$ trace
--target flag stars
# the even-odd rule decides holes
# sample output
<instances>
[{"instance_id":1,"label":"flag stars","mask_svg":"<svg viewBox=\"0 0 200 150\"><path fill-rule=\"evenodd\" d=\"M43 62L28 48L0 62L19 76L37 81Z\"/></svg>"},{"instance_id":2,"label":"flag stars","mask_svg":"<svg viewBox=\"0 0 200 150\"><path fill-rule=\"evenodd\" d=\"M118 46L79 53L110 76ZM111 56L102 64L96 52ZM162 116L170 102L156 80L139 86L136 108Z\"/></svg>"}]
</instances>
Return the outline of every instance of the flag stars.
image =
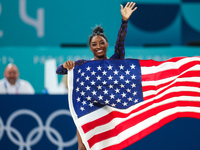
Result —
<instances>
[{"instance_id":1,"label":"flag stars","mask_svg":"<svg viewBox=\"0 0 200 150\"><path fill-rule=\"evenodd\" d=\"M113 89L113 85L109 85L109 88L112 89Z\"/></svg>"},{"instance_id":2,"label":"flag stars","mask_svg":"<svg viewBox=\"0 0 200 150\"><path fill-rule=\"evenodd\" d=\"M78 103L80 101L80 97L78 97L77 100Z\"/></svg>"},{"instance_id":3,"label":"flag stars","mask_svg":"<svg viewBox=\"0 0 200 150\"><path fill-rule=\"evenodd\" d=\"M113 100L115 95L111 94L110 96L111 100L112 98Z\"/></svg>"},{"instance_id":4,"label":"flag stars","mask_svg":"<svg viewBox=\"0 0 200 150\"><path fill-rule=\"evenodd\" d=\"M108 70L112 70L112 67L114 66L109 65L108 68Z\"/></svg>"},{"instance_id":5,"label":"flag stars","mask_svg":"<svg viewBox=\"0 0 200 150\"><path fill-rule=\"evenodd\" d=\"M86 101L83 101L82 104L85 105L86 105Z\"/></svg>"},{"instance_id":6,"label":"flag stars","mask_svg":"<svg viewBox=\"0 0 200 150\"><path fill-rule=\"evenodd\" d=\"M79 68L78 73L81 73L81 69L80 70Z\"/></svg>"},{"instance_id":7,"label":"flag stars","mask_svg":"<svg viewBox=\"0 0 200 150\"><path fill-rule=\"evenodd\" d=\"M84 107L80 107L80 110L83 111L85 110Z\"/></svg>"},{"instance_id":8,"label":"flag stars","mask_svg":"<svg viewBox=\"0 0 200 150\"><path fill-rule=\"evenodd\" d=\"M115 80L114 83L114 84L118 84L119 81Z\"/></svg>"},{"instance_id":9,"label":"flag stars","mask_svg":"<svg viewBox=\"0 0 200 150\"><path fill-rule=\"evenodd\" d=\"M128 83L129 85L130 81L128 79L125 81L127 85Z\"/></svg>"},{"instance_id":10,"label":"flag stars","mask_svg":"<svg viewBox=\"0 0 200 150\"><path fill-rule=\"evenodd\" d=\"M109 102L111 101L107 100L106 99L105 104L109 104Z\"/></svg>"},{"instance_id":11,"label":"flag stars","mask_svg":"<svg viewBox=\"0 0 200 150\"><path fill-rule=\"evenodd\" d=\"M127 89L127 92L130 93L131 93L131 89Z\"/></svg>"},{"instance_id":12,"label":"flag stars","mask_svg":"<svg viewBox=\"0 0 200 150\"><path fill-rule=\"evenodd\" d=\"M95 75L97 73L93 71L92 73L91 71L91 75Z\"/></svg>"},{"instance_id":13,"label":"flag stars","mask_svg":"<svg viewBox=\"0 0 200 150\"><path fill-rule=\"evenodd\" d=\"M103 96L100 95L98 98L100 99L98 100L103 100Z\"/></svg>"},{"instance_id":14,"label":"flag stars","mask_svg":"<svg viewBox=\"0 0 200 150\"><path fill-rule=\"evenodd\" d=\"M123 88L126 86L122 84L121 83L120 87Z\"/></svg>"},{"instance_id":15,"label":"flag stars","mask_svg":"<svg viewBox=\"0 0 200 150\"><path fill-rule=\"evenodd\" d=\"M105 80L102 82L104 86L105 85L106 85L107 82Z\"/></svg>"},{"instance_id":16,"label":"flag stars","mask_svg":"<svg viewBox=\"0 0 200 150\"><path fill-rule=\"evenodd\" d=\"M76 82L79 82L80 78L77 78Z\"/></svg>"},{"instance_id":17,"label":"flag stars","mask_svg":"<svg viewBox=\"0 0 200 150\"><path fill-rule=\"evenodd\" d=\"M111 106L114 107L117 105L113 103Z\"/></svg>"},{"instance_id":18,"label":"flag stars","mask_svg":"<svg viewBox=\"0 0 200 150\"><path fill-rule=\"evenodd\" d=\"M136 66L132 64L130 67L132 68L130 69L135 69Z\"/></svg>"},{"instance_id":19,"label":"flag stars","mask_svg":"<svg viewBox=\"0 0 200 150\"><path fill-rule=\"evenodd\" d=\"M136 79L136 76L134 75L131 76L132 79Z\"/></svg>"},{"instance_id":20,"label":"flag stars","mask_svg":"<svg viewBox=\"0 0 200 150\"><path fill-rule=\"evenodd\" d=\"M134 96L138 94L137 93L135 90L133 94Z\"/></svg>"},{"instance_id":21,"label":"flag stars","mask_svg":"<svg viewBox=\"0 0 200 150\"><path fill-rule=\"evenodd\" d=\"M103 87L99 85L98 87L97 85L98 90L101 90L102 88Z\"/></svg>"},{"instance_id":22,"label":"flag stars","mask_svg":"<svg viewBox=\"0 0 200 150\"><path fill-rule=\"evenodd\" d=\"M115 91L116 93L120 93L120 89L117 88Z\"/></svg>"},{"instance_id":23,"label":"flag stars","mask_svg":"<svg viewBox=\"0 0 200 150\"><path fill-rule=\"evenodd\" d=\"M95 78L97 78L97 80L101 80L101 77L99 76Z\"/></svg>"},{"instance_id":24,"label":"flag stars","mask_svg":"<svg viewBox=\"0 0 200 150\"><path fill-rule=\"evenodd\" d=\"M90 71L91 67L88 66L86 69L88 71Z\"/></svg>"},{"instance_id":25,"label":"flag stars","mask_svg":"<svg viewBox=\"0 0 200 150\"><path fill-rule=\"evenodd\" d=\"M81 94L81 96L85 96L85 92L82 91Z\"/></svg>"},{"instance_id":26,"label":"flag stars","mask_svg":"<svg viewBox=\"0 0 200 150\"><path fill-rule=\"evenodd\" d=\"M108 90L105 89L103 92L104 92L104 96L106 94L108 94Z\"/></svg>"},{"instance_id":27,"label":"flag stars","mask_svg":"<svg viewBox=\"0 0 200 150\"><path fill-rule=\"evenodd\" d=\"M78 86L76 89L77 93L79 90Z\"/></svg>"},{"instance_id":28,"label":"flag stars","mask_svg":"<svg viewBox=\"0 0 200 150\"><path fill-rule=\"evenodd\" d=\"M116 101L118 102L116 103L121 103L121 99L118 98Z\"/></svg>"},{"instance_id":29,"label":"flag stars","mask_svg":"<svg viewBox=\"0 0 200 150\"><path fill-rule=\"evenodd\" d=\"M118 72L120 72L116 70L112 73L114 73L114 75L118 75Z\"/></svg>"},{"instance_id":30,"label":"flag stars","mask_svg":"<svg viewBox=\"0 0 200 150\"><path fill-rule=\"evenodd\" d=\"M121 94L122 96L122 98L126 97L126 95L123 91L123 94Z\"/></svg>"},{"instance_id":31,"label":"flag stars","mask_svg":"<svg viewBox=\"0 0 200 150\"><path fill-rule=\"evenodd\" d=\"M124 76L122 74L120 77L120 80L123 80L124 78Z\"/></svg>"},{"instance_id":32,"label":"flag stars","mask_svg":"<svg viewBox=\"0 0 200 150\"><path fill-rule=\"evenodd\" d=\"M94 106L93 103L90 103L89 106L92 107Z\"/></svg>"},{"instance_id":33,"label":"flag stars","mask_svg":"<svg viewBox=\"0 0 200 150\"><path fill-rule=\"evenodd\" d=\"M99 102L95 100L92 102L97 103Z\"/></svg>"},{"instance_id":34,"label":"flag stars","mask_svg":"<svg viewBox=\"0 0 200 150\"><path fill-rule=\"evenodd\" d=\"M123 106L127 106L128 103L124 102L123 105Z\"/></svg>"},{"instance_id":35,"label":"flag stars","mask_svg":"<svg viewBox=\"0 0 200 150\"><path fill-rule=\"evenodd\" d=\"M130 75L130 71L128 70L124 72L127 74L125 75Z\"/></svg>"},{"instance_id":36,"label":"flag stars","mask_svg":"<svg viewBox=\"0 0 200 150\"><path fill-rule=\"evenodd\" d=\"M94 95L96 95L97 92L93 90L92 93Z\"/></svg>"},{"instance_id":37,"label":"flag stars","mask_svg":"<svg viewBox=\"0 0 200 150\"><path fill-rule=\"evenodd\" d=\"M89 97L86 97L88 101L90 101L92 97L88 96Z\"/></svg>"},{"instance_id":38,"label":"flag stars","mask_svg":"<svg viewBox=\"0 0 200 150\"><path fill-rule=\"evenodd\" d=\"M83 72L82 71L81 76L84 76L86 74Z\"/></svg>"},{"instance_id":39,"label":"flag stars","mask_svg":"<svg viewBox=\"0 0 200 150\"><path fill-rule=\"evenodd\" d=\"M86 90L90 90L91 86L90 88L87 84Z\"/></svg>"},{"instance_id":40,"label":"flag stars","mask_svg":"<svg viewBox=\"0 0 200 150\"><path fill-rule=\"evenodd\" d=\"M130 101L132 101L132 98L130 97L127 99Z\"/></svg>"},{"instance_id":41,"label":"flag stars","mask_svg":"<svg viewBox=\"0 0 200 150\"><path fill-rule=\"evenodd\" d=\"M86 78L85 76L85 80L89 80L90 78L88 75Z\"/></svg>"},{"instance_id":42,"label":"flag stars","mask_svg":"<svg viewBox=\"0 0 200 150\"><path fill-rule=\"evenodd\" d=\"M82 87L83 85L84 87L84 82L83 81L80 83Z\"/></svg>"},{"instance_id":43,"label":"flag stars","mask_svg":"<svg viewBox=\"0 0 200 150\"><path fill-rule=\"evenodd\" d=\"M96 68L99 70L101 70L102 67L100 65Z\"/></svg>"},{"instance_id":44,"label":"flag stars","mask_svg":"<svg viewBox=\"0 0 200 150\"><path fill-rule=\"evenodd\" d=\"M92 80L91 85L95 85L95 82L93 81Z\"/></svg>"},{"instance_id":45,"label":"flag stars","mask_svg":"<svg viewBox=\"0 0 200 150\"><path fill-rule=\"evenodd\" d=\"M110 75L108 78L108 80L112 80L113 77Z\"/></svg>"},{"instance_id":46,"label":"flag stars","mask_svg":"<svg viewBox=\"0 0 200 150\"><path fill-rule=\"evenodd\" d=\"M134 102L137 103L138 101L138 99L135 99Z\"/></svg>"},{"instance_id":47,"label":"flag stars","mask_svg":"<svg viewBox=\"0 0 200 150\"><path fill-rule=\"evenodd\" d=\"M131 86L132 86L132 88L136 87L136 84L133 83Z\"/></svg>"},{"instance_id":48,"label":"flag stars","mask_svg":"<svg viewBox=\"0 0 200 150\"><path fill-rule=\"evenodd\" d=\"M125 67L121 65L120 67L119 65L120 70L123 70L124 68Z\"/></svg>"},{"instance_id":49,"label":"flag stars","mask_svg":"<svg viewBox=\"0 0 200 150\"><path fill-rule=\"evenodd\" d=\"M103 75L107 75L107 72L105 70L101 73L103 73Z\"/></svg>"}]
</instances>

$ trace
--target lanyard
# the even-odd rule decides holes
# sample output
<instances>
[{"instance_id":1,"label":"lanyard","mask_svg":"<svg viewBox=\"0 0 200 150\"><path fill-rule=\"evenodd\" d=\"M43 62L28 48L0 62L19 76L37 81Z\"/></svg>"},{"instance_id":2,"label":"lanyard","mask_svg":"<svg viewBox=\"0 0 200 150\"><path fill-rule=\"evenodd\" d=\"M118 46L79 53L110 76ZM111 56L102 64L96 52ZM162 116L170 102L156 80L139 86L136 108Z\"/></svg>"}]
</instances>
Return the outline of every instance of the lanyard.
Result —
<instances>
[{"instance_id":1,"label":"lanyard","mask_svg":"<svg viewBox=\"0 0 200 150\"><path fill-rule=\"evenodd\" d=\"M8 93L8 89L7 82L9 81L5 81L4 83L5 91L6 89L6 94L10 94ZM19 86L19 84L20 86L19 81L16 82L17 85L15 86L16 90L15 94L18 94Z\"/></svg>"}]
</instances>

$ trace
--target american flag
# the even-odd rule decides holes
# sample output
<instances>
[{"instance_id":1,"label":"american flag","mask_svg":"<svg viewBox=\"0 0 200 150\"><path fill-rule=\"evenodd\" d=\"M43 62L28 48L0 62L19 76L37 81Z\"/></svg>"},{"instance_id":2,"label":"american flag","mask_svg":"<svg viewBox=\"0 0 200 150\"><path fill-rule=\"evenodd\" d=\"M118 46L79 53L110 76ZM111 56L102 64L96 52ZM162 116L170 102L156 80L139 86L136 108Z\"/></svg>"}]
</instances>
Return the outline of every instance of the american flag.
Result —
<instances>
[{"instance_id":1,"label":"american flag","mask_svg":"<svg viewBox=\"0 0 200 150\"><path fill-rule=\"evenodd\" d=\"M79 66L68 72L68 79L69 95L68 95L70 110L75 123L85 145L87 149L95 150L99 149L110 150L122 149L141 139L152 132L158 129L167 123L179 117L189 117L200 118L200 57L177 57L165 61L159 62L152 60L138 60L134 59L116 60L109 60L91 61Z\"/></svg>"}]
</instances>

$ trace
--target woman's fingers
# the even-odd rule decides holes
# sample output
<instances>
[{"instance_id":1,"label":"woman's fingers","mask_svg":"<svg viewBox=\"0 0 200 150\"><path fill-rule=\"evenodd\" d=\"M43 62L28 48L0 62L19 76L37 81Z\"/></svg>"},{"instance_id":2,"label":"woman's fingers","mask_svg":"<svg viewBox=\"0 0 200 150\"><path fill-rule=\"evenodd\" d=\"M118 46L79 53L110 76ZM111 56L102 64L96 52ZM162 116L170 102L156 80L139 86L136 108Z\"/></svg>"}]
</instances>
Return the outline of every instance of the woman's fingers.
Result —
<instances>
[{"instance_id":1,"label":"woman's fingers","mask_svg":"<svg viewBox=\"0 0 200 150\"><path fill-rule=\"evenodd\" d=\"M132 5L130 6L131 10L135 5L136 4L132 2Z\"/></svg>"},{"instance_id":2,"label":"woman's fingers","mask_svg":"<svg viewBox=\"0 0 200 150\"><path fill-rule=\"evenodd\" d=\"M138 8L136 7L131 11L133 12Z\"/></svg>"},{"instance_id":3,"label":"woman's fingers","mask_svg":"<svg viewBox=\"0 0 200 150\"><path fill-rule=\"evenodd\" d=\"M63 67L67 69L67 70L71 70L72 69L75 67L75 63L73 61L69 60L70 61L66 61L63 65Z\"/></svg>"},{"instance_id":4,"label":"woman's fingers","mask_svg":"<svg viewBox=\"0 0 200 150\"><path fill-rule=\"evenodd\" d=\"M128 2L125 7L128 7L130 2Z\"/></svg>"}]
</instances>

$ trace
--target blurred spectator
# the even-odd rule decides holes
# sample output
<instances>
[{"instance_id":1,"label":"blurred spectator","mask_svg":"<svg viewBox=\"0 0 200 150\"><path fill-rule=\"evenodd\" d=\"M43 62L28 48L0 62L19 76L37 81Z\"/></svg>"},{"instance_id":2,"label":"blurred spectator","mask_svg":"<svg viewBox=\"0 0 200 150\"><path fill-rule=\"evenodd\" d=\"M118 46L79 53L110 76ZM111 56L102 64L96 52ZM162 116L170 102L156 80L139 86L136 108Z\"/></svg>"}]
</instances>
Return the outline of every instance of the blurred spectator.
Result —
<instances>
[{"instance_id":1,"label":"blurred spectator","mask_svg":"<svg viewBox=\"0 0 200 150\"><path fill-rule=\"evenodd\" d=\"M7 65L4 72L4 78L0 80L0 94L35 94L35 92L31 84L27 81L20 79L19 78L19 74L18 67L15 65L10 63L10 64Z\"/></svg>"}]
</instances>

